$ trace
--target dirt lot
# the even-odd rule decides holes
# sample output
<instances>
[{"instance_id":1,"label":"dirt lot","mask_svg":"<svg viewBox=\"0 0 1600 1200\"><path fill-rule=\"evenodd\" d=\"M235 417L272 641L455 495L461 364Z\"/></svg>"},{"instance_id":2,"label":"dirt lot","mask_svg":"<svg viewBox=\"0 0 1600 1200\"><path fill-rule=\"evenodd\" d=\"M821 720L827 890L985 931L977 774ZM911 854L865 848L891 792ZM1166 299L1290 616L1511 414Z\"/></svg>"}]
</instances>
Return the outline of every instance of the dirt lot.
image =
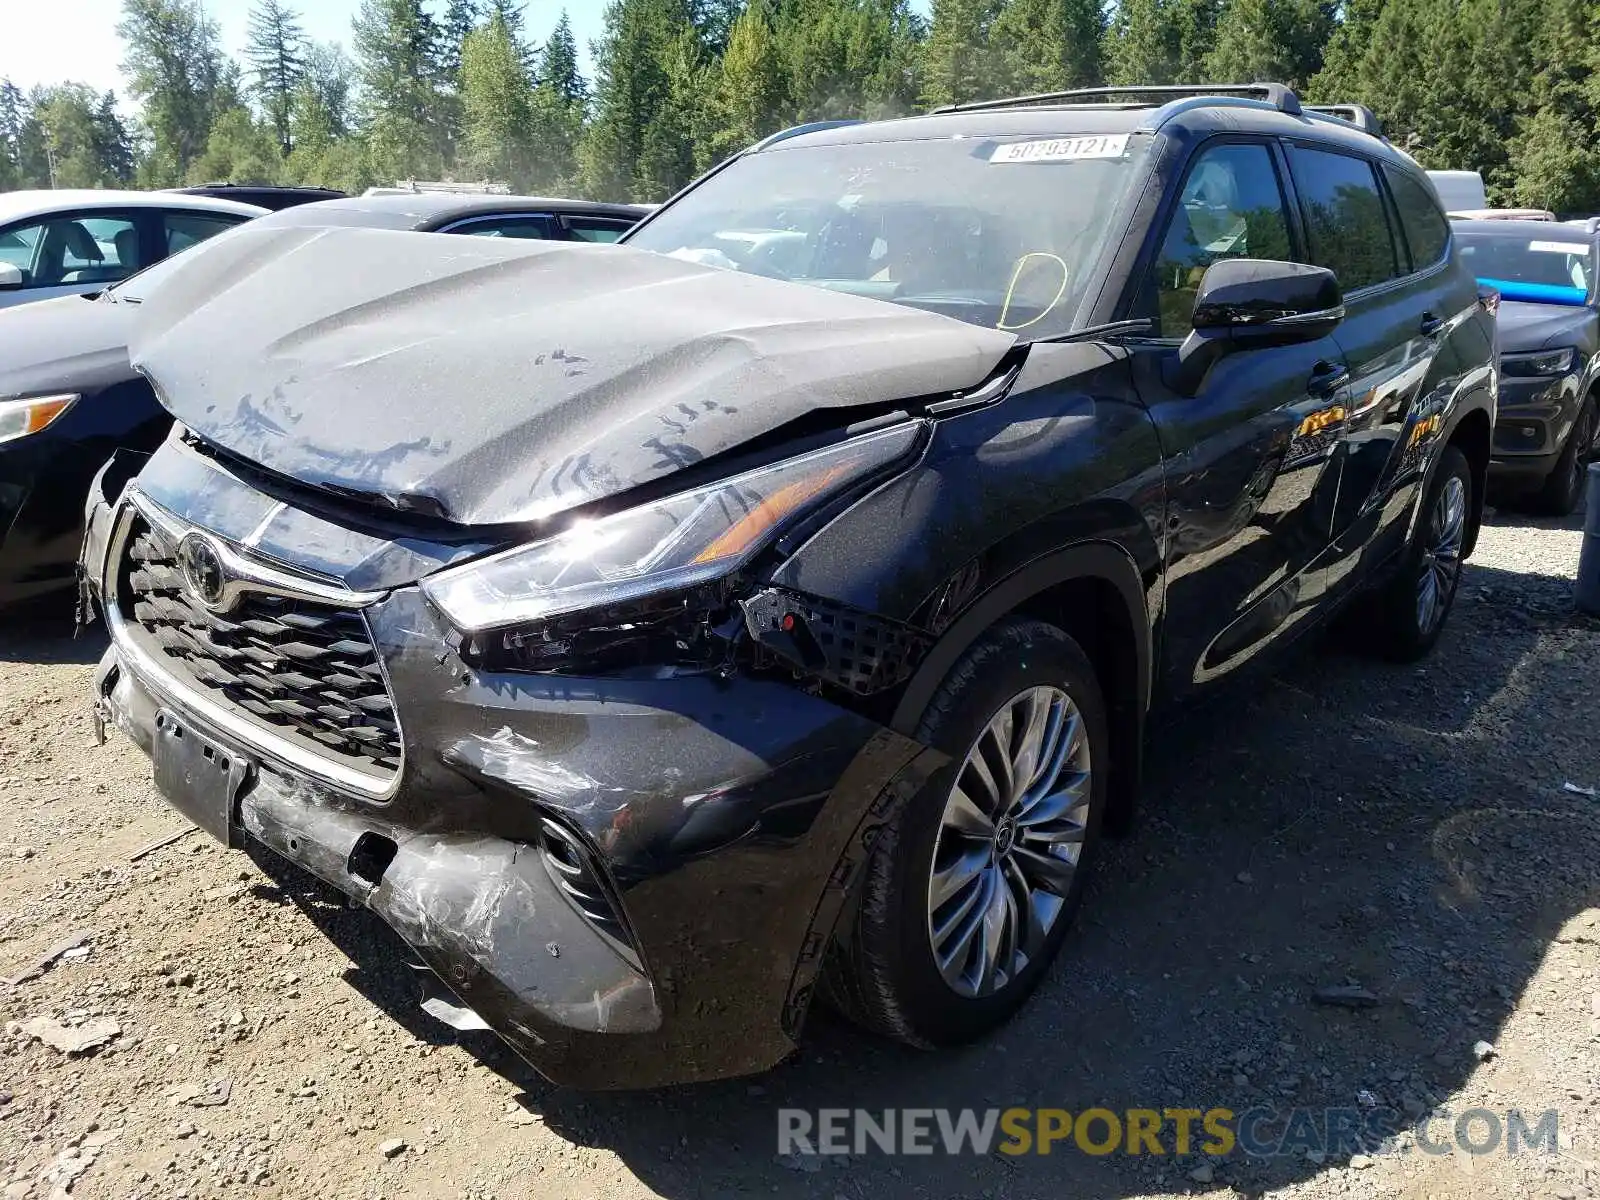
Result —
<instances>
[{"instance_id":1,"label":"dirt lot","mask_svg":"<svg viewBox=\"0 0 1600 1200\"><path fill-rule=\"evenodd\" d=\"M0 1196L207 1196L717 1196L1078 1198L1173 1195L1584 1197L1600 1186L1595 1147L1600 1135L1600 801L1563 785L1600 786L1600 743L1594 738L1600 626L1571 616L1568 599L1580 543L1578 519L1552 525L1501 515L1486 532L1443 645L1423 667L1396 669L1325 646L1310 648L1263 685L1218 699L1155 733L1145 815L1136 835L1109 848L1082 923L1045 988L1012 1029L961 1054L922 1056L816 1018L801 1056L763 1078L666 1093L595 1097L550 1089L484 1034L455 1035L424 1016L398 944L374 919L282 863L221 850L195 834L131 863L132 853L180 825L152 794L147 763L122 739L94 748L86 698L98 637L73 642L62 624L0 630L0 977L10 976L67 936L89 930L86 947L0 995ZM1097 1158L1060 1147L1049 1157L779 1159L776 1109L837 1107L1342 1107L1367 1104L1450 1115L1432 1126L1442 1138L1463 1109L1559 1111L1559 1152L1423 1155L1403 1134L1395 1153L1257 1159ZM40 1016L116 1035L97 1050L70 1058L33 1037ZM1352 1010L1313 1003L1316 988L1348 983L1370 990L1377 1006Z\"/></svg>"}]
</instances>

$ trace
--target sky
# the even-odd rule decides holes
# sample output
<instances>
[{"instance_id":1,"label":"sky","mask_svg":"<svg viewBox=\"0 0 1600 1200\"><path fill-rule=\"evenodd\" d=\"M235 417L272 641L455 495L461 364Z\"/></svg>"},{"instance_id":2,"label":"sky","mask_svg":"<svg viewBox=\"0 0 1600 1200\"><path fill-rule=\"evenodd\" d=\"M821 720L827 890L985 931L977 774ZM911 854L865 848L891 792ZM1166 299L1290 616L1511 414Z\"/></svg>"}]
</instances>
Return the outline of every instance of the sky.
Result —
<instances>
[{"instance_id":1,"label":"sky","mask_svg":"<svg viewBox=\"0 0 1600 1200\"><path fill-rule=\"evenodd\" d=\"M26 91L36 85L70 81L86 83L98 91L115 89L126 107L124 79L119 65L124 51L115 31L122 0L0 0L0 78L7 78ZM525 9L525 29L536 44L543 42L565 6L581 51L585 72L589 71L588 44L602 34L605 0L528 0ZM318 41L339 41L349 50L351 20L361 0L291 0L308 35ZM242 47L252 0L201 0L205 11L219 24L224 48L237 57Z\"/></svg>"}]
</instances>

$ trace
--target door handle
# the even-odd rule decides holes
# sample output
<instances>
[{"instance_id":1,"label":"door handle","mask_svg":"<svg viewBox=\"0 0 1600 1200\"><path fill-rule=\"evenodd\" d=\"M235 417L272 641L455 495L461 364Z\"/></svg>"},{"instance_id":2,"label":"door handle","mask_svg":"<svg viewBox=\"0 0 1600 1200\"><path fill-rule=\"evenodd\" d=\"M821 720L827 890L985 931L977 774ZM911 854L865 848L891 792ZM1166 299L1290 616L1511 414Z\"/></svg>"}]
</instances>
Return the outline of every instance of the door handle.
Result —
<instances>
[{"instance_id":1,"label":"door handle","mask_svg":"<svg viewBox=\"0 0 1600 1200\"><path fill-rule=\"evenodd\" d=\"M1348 368L1344 363L1337 362L1319 361L1315 366L1307 385L1308 392L1315 396L1323 396L1333 393L1349 383L1350 375Z\"/></svg>"},{"instance_id":2,"label":"door handle","mask_svg":"<svg viewBox=\"0 0 1600 1200\"><path fill-rule=\"evenodd\" d=\"M1425 336L1433 336L1444 328L1445 322L1443 318L1437 316L1431 312L1425 312L1422 317L1420 325L1420 332Z\"/></svg>"}]
</instances>

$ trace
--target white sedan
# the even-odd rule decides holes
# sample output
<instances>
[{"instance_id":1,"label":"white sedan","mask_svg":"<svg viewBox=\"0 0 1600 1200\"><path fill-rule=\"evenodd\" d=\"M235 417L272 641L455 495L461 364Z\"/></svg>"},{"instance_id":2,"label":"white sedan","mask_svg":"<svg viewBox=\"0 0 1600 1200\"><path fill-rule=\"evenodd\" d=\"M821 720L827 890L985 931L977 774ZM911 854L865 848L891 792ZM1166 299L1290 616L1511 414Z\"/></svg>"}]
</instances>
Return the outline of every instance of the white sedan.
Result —
<instances>
[{"instance_id":1,"label":"white sedan","mask_svg":"<svg viewBox=\"0 0 1600 1200\"><path fill-rule=\"evenodd\" d=\"M268 210L235 201L169 193L103 190L36 190L0 193L0 309L59 296L95 292L186 247L264 213Z\"/></svg>"}]
</instances>

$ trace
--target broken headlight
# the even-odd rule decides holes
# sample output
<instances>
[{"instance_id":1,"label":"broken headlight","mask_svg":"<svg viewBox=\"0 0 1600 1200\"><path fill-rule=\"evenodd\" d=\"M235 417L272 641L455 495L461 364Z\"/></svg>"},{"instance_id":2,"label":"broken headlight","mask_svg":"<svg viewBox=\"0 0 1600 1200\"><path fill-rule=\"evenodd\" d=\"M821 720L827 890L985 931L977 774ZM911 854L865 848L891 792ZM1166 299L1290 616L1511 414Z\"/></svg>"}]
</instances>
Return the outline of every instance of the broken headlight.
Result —
<instances>
[{"instance_id":1,"label":"broken headlight","mask_svg":"<svg viewBox=\"0 0 1600 1200\"><path fill-rule=\"evenodd\" d=\"M908 422L725 479L720 482L598 519L578 521L553 537L441 572L421 584L426 595L456 627L469 634L538 622L598 607L608 607L664 592L690 589L722 577L745 565L785 529L843 490L864 483L909 454L919 439L922 426Z\"/></svg>"}]
</instances>

